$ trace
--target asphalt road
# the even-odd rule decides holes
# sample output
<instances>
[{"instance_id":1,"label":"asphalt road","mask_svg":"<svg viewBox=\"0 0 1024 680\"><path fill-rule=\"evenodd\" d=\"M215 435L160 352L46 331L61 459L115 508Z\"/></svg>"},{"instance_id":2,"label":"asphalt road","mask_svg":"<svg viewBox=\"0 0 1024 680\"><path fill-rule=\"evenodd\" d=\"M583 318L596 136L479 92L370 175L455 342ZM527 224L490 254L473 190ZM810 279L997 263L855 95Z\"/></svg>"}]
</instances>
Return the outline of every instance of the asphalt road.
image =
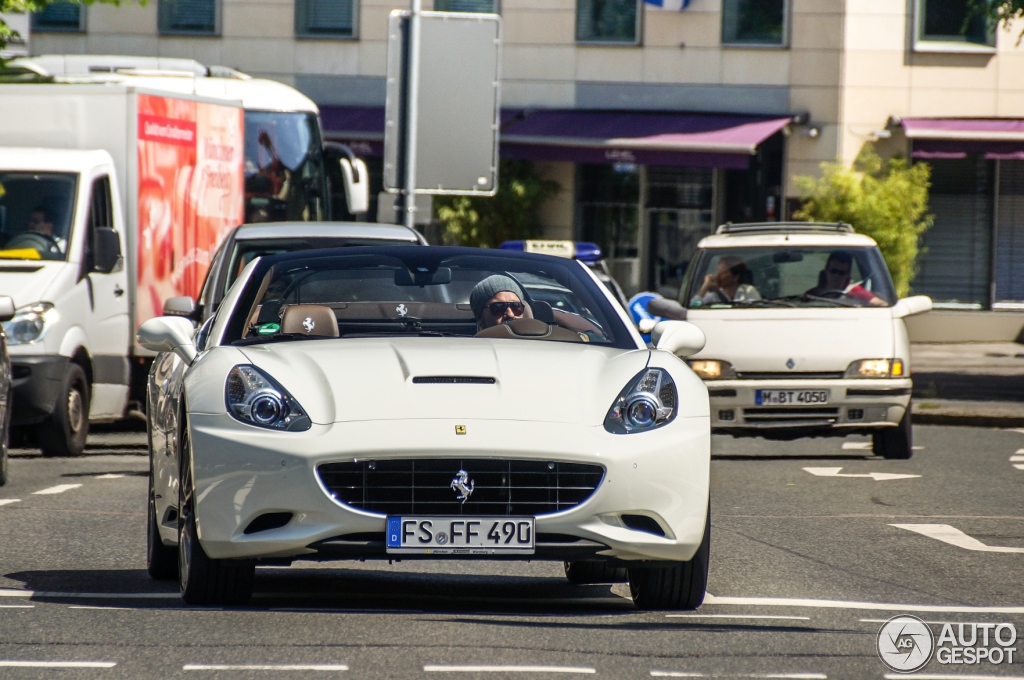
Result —
<instances>
[{"instance_id":1,"label":"asphalt road","mask_svg":"<svg viewBox=\"0 0 1024 680\"><path fill-rule=\"evenodd\" d=\"M16 451L11 461L11 482L0 490L0 678L76 678L175 677L542 678L592 674L615 678L690 677L883 678L888 672L875 653L880 623L898 614L914 614L929 622L1013 622L1024 639L1024 468L1024 459L1009 460L1024 444L1024 431L917 426L914 459L890 462L872 457L866 441L828 439L783 443L715 438L712 559L708 601L696 613L637 612L628 599L627 586L571 586L556 563L423 562L298 564L259 570L252 606L234 609L186 609L177 598L175 585L150 581L144 570L146 473L144 435L108 433L91 438L88 455L78 459L43 459L33 451ZM1024 676L1022 654L1015 665L948 666L933 660L917 677Z\"/></svg>"}]
</instances>

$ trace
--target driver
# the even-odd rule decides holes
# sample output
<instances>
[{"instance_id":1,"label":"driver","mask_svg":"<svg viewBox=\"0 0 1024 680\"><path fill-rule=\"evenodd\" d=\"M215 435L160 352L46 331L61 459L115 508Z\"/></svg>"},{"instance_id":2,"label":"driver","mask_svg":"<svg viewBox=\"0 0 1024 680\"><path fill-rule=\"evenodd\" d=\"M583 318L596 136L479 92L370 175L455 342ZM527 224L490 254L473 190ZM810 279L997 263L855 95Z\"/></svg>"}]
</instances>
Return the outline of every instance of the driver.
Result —
<instances>
[{"instance_id":1,"label":"driver","mask_svg":"<svg viewBox=\"0 0 1024 680\"><path fill-rule=\"evenodd\" d=\"M851 276L853 259L850 253L845 251L835 251L830 254L824 270L820 285L807 291L808 295L821 295L829 291L838 291L851 298L865 304L873 306L887 306L886 302L859 284L851 285Z\"/></svg>"},{"instance_id":2,"label":"driver","mask_svg":"<svg viewBox=\"0 0 1024 680\"><path fill-rule=\"evenodd\" d=\"M61 259L66 244L64 240L54 235L53 215L52 210L42 205L32 208L25 231L20 234L24 236L35 234L43 236L46 243L45 247L41 248L37 245L29 244L24 247L31 247L38 251L43 259ZM6 247L11 248L17 241L26 239L15 236Z\"/></svg>"},{"instance_id":3,"label":"driver","mask_svg":"<svg viewBox=\"0 0 1024 680\"><path fill-rule=\"evenodd\" d=\"M470 294L470 305L477 320L478 330L482 330L517 319L523 318L525 311L524 294L519 284L510 277L496 274L481 280L472 290Z\"/></svg>"},{"instance_id":4,"label":"driver","mask_svg":"<svg viewBox=\"0 0 1024 680\"><path fill-rule=\"evenodd\" d=\"M749 271L743 260L739 257L726 255L719 260L715 274L708 274L697 294L703 305L761 300L761 295L753 285L743 282Z\"/></svg>"}]
</instances>

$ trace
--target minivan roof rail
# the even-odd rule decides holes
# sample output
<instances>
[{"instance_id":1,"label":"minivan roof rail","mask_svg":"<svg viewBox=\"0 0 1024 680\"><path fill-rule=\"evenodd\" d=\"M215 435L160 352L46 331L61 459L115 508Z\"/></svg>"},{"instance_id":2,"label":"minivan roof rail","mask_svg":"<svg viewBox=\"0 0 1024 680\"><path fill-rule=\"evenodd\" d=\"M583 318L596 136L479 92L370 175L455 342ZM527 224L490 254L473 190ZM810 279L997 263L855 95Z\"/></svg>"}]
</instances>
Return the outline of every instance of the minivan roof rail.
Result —
<instances>
[{"instance_id":1,"label":"minivan roof rail","mask_svg":"<svg viewBox=\"0 0 1024 680\"><path fill-rule=\"evenodd\" d=\"M728 222L717 227L715 234L785 233L808 232L831 232L854 233L854 229L850 224L839 222L834 223L814 222L797 222L789 221L782 222L736 223Z\"/></svg>"}]
</instances>

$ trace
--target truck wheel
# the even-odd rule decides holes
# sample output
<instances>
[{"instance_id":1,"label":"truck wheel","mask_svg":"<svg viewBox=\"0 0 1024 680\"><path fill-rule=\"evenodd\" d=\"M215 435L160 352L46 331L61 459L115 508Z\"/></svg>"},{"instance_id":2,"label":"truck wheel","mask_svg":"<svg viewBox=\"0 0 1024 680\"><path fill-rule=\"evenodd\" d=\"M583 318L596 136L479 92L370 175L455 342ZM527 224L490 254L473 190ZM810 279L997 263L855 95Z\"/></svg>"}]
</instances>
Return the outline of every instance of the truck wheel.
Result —
<instances>
[{"instance_id":1,"label":"truck wheel","mask_svg":"<svg viewBox=\"0 0 1024 680\"><path fill-rule=\"evenodd\" d=\"M199 541L195 515L194 483L192 478L191 449L186 426L182 435L180 451L181 467L179 478L179 511L178 568L179 584L182 598L186 603L196 605L242 605L249 601L252 592L256 564L249 562L213 559L207 556Z\"/></svg>"},{"instance_id":2,"label":"truck wheel","mask_svg":"<svg viewBox=\"0 0 1024 680\"><path fill-rule=\"evenodd\" d=\"M873 452L887 459L911 459L913 452L912 439L911 409L909 403L907 409L897 428L887 428L872 435L873 441Z\"/></svg>"},{"instance_id":3,"label":"truck wheel","mask_svg":"<svg viewBox=\"0 0 1024 680\"><path fill-rule=\"evenodd\" d=\"M564 568L566 577L571 583L579 585L594 584L623 583L628 581L627 569L623 567L614 567L603 561L564 561Z\"/></svg>"},{"instance_id":4,"label":"truck wheel","mask_svg":"<svg viewBox=\"0 0 1024 680\"><path fill-rule=\"evenodd\" d=\"M630 593L636 607L643 610L658 610L671 609L694 610L702 604L706 593L710 551L710 506L709 508L702 542L693 558L687 562L682 562L666 567L628 567Z\"/></svg>"},{"instance_id":5,"label":"truck wheel","mask_svg":"<svg viewBox=\"0 0 1024 680\"><path fill-rule=\"evenodd\" d=\"M72 362L67 370L54 412L38 427L38 435L43 456L80 456L84 451L88 432L90 399L88 383L83 369Z\"/></svg>"},{"instance_id":6,"label":"truck wheel","mask_svg":"<svg viewBox=\"0 0 1024 680\"><path fill-rule=\"evenodd\" d=\"M8 479L8 462L12 400L12 389L8 394L0 427L0 486L5 485Z\"/></svg>"}]
</instances>

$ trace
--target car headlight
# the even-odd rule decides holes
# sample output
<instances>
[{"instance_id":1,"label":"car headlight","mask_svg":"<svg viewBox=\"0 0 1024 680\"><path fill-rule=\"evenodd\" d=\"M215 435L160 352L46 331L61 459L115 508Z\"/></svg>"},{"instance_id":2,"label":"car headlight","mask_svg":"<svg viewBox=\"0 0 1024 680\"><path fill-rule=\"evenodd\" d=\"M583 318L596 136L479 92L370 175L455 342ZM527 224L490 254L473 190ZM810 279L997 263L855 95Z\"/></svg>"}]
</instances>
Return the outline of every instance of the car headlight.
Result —
<instances>
[{"instance_id":1,"label":"car headlight","mask_svg":"<svg viewBox=\"0 0 1024 680\"><path fill-rule=\"evenodd\" d=\"M295 398L275 381L252 365L240 365L233 368L228 375L225 394L228 412L237 419L245 423L267 428L288 431L303 431L311 428L311 421Z\"/></svg>"},{"instance_id":2,"label":"car headlight","mask_svg":"<svg viewBox=\"0 0 1024 680\"><path fill-rule=\"evenodd\" d=\"M731 379L736 377L735 372L732 366L728 361L718 360L692 360L688 364L695 374L703 380Z\"/></svg>"},{"instance_id":3,"label":"car headlight","mask_svg":"<svg viewBox=\"0 0 1024 680\"><path fill-rule=\"evenodd\" d=\"M604 425L607 431L616 434L625 434L652 430L665 425L673 419L677 410L677 391L673 381L667 371L657 368L650 368L639 373L619 394L605 418Z\"/></svg>"},{"instance_id":4,"label":"car headlight","mask_svg":"<svg viewBox=\"0 0 1024 680\"><path fill-rule=\"evenodd\" d=\"M56 320L57 312L51 302L40 302L20 308L12 319L3 323L3 327L8 343L12 345L27 344L39 341L43 338L48 328Z\"/></svg>"},{"instance_id":5,"label":"car headlight","mask_svg":"<svg viewBox=\"0 0 1024 680\"><path fill-rule=\"evenodd\" d=\"M846 378L878 378L905 377L905 367L903 359L867 359L855 361L851 363L845 373Z\"/></svg>"}]
</instances>

